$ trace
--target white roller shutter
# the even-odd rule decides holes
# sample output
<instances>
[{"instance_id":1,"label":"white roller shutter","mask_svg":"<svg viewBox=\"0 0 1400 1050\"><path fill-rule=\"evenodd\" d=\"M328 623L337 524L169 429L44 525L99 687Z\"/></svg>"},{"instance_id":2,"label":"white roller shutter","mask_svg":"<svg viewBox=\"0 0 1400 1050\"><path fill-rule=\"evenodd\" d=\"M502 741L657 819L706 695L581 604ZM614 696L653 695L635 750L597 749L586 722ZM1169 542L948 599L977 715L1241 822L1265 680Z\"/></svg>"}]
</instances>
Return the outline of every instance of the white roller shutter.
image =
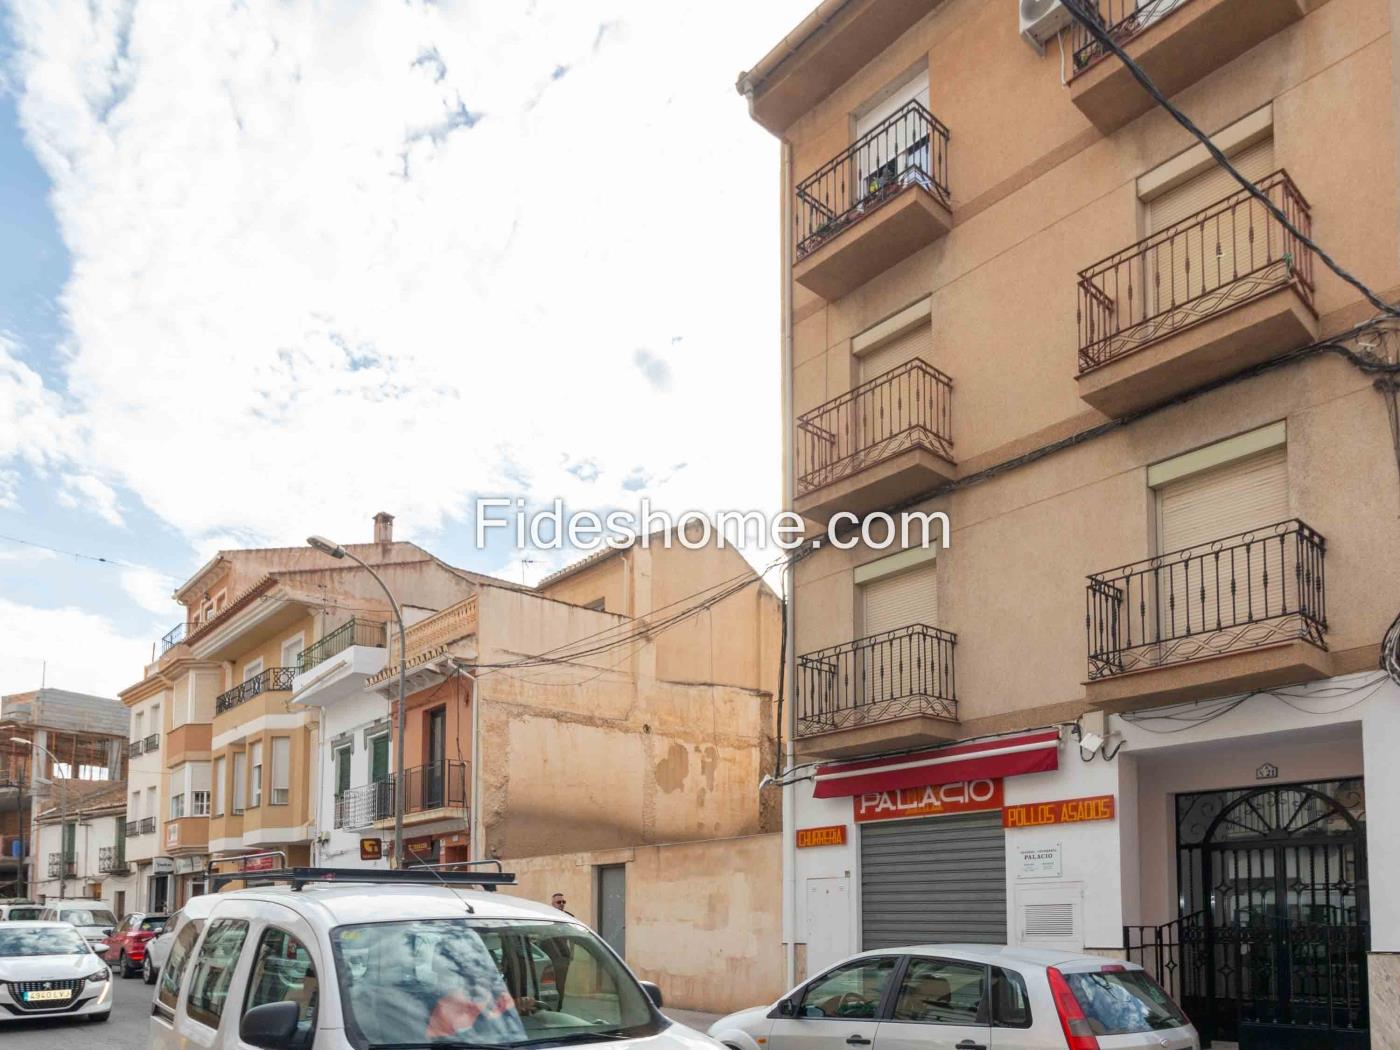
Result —
<instances>
[{"instance_id":1,"label":"white roller shutter","mask_svg":"<svg viewBox=\"0 0 1400 1050\"><path fill-rule=\"evenodd\" d=\"M917 100L927 109L929 102L929 78L926 69L891 92L887 98L871 106L867 111L856 118L855 125L855 133L857 140L870 131L876 128L904 105L913 100Z\"/></svg>"},{"instance_id":2,"label":"white roller shutter","mask_svg":"<svg viewBox=\"0 0 1400 1050\"><path fill-rule=\"evenodd\" d=\"M1241 190L1237 182L1216 164L1208 170L1153 199L1148 206L1149 232L1159 231L1208 207ZM1246 177L1256 183L1276 170L1273 141L1270 137L1245 148L1230 158L1233 165Z\"/></svg>"},{"instance_id":3,"label":"white roller shutter","mask_svg":"<svg viewBox=\"0 0 1400 1050\"><path fill-rule=\"evenodd\" d=\"M859 376L862 384L917 358L930 362L932 357L932 325L926 320L860 357Z\"/></svg>"},{"instance_id":4,"label":"white roller shutter","mask_svg":"<svg viewBox=\"0 0 1400 1050\"><path fill-rule=\"evenodd\" d=\"M936 561L930 562L898 574L870 581L860 586L862 622L862 634L867 637L915 624L924 624L931 627L938 625Z\"/></svg>"},{"instance_id":5,"label":"white roller shutter","mask_svg":"<svg viewBox=\"0 0 1400 1050\"><path fill-rule=\"evenodd\" d=\"M1177 551L1285 520L1289 517L1286 448L1280 447L1169 483L1157 489L1159 552L1166 553Z\"/></svg>"}]
</instances>

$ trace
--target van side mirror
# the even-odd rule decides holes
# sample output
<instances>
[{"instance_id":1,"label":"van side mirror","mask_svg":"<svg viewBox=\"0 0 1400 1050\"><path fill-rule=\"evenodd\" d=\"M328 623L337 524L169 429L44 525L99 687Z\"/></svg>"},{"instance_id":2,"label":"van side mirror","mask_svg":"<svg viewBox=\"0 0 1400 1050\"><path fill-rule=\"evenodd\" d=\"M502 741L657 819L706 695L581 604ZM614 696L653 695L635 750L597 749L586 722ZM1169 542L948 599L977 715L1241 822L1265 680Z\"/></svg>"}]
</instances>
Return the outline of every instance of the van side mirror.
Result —
<instances>
[{"instance_id":1,"label":"van side mirror","mask_svg":"<svg viewBox=\"0 0 1400 1050\"><path fill-rule=\"evenodd\" d=\"M660 1008L664 1005L664 999L663 994L660 988L656 983L648 981L641 981L640 984L651 1002L655 1007Z\"/></svg>"},{"instance_id":2,"label":"van side mirror","mask_svg":"<svg viewBox=\"0 0 1400 1050\"><path fill-rule=\"evenodd\" d=\"M266 1050L292 1050L296 1045L297 1028L300 1012L299 1003L284 1001L255 1006L242 1016L239 1027L239 1037L246 1044Z\"/></svg>"}]
</instances>

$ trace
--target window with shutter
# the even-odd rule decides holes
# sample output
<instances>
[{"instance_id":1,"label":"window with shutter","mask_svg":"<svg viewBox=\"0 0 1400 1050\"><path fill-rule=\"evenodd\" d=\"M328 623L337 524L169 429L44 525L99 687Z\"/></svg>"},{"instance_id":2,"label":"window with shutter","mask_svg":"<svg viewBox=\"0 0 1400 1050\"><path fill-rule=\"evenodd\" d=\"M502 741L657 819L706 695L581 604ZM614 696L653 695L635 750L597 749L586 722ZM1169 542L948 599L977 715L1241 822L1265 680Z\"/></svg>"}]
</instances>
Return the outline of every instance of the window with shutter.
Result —
<instances>
[{"instance_id":1,"label":"window with shutter","mask_svg":"<svg viewBox=\"0 0 1400 1050\"><path fill-rule=\"evenodd\" d=\"M863 636L868 638L915 625L937 626L937 585L936 562L930 561L905 571L873 579L859 586ZM941 692L936 685L940 671L922 634L888 640L858 654L857 683L864 702L873 703L932 691Z\"/></svg>"},{"instance_id":2,"label":"window with shutter","mask_svg":"<svg viewBox=\"0 0 1400 1050\"><path fill-rule=\"evenodd\" d=\"M931 362L933 346L932 327L928 321L924 321L861 356L859 360L859 382L864 383L887 373L903 364L915 359Z\"/></svg>"},{"instance_id":3,"label":"window with shutter","mask_svg":"<svg viewBox=\"0 0 1400 1050\"><path fill-rule=\"evenodd\" d=\"M271 740L271 804L276 805L285 805L289 803L290 782L290 738L278 737Z\"/></svg>"},{"instance_id":4,"label":"window with shutter","mask_svg":"<svg viewBox=\"0 0 1400 1050\"><path fill-rule=\"evenodd\" d=\"M898 574L875 579L861 585L862 635L868 636L915 624L938 626L936 562L930 562Z\"/></svg>"}]
</instances>

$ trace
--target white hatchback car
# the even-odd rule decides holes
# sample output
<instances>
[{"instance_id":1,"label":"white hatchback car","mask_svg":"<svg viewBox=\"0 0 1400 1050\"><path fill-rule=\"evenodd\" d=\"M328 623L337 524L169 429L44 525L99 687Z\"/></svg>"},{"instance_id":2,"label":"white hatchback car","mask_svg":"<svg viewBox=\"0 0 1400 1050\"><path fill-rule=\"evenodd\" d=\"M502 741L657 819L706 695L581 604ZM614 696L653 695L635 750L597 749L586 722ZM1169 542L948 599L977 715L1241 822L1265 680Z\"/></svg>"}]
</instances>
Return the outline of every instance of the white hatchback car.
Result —
<instances>
[{"instance_id":1,"label":"white hatchback car","mask_svg":"<svg viewBox=\"0 0 1400 1050\"><path fill-rule=\"evenodd\" d=\"M112 980L109 968L72 924L53 921L9 921L0 926L0 1023L45 1018L83 1018L94 1021L106 1021L112 1006Z\"/></svg>"},{"instance_id":2,"label":"white hatchback car","mask_svg":"<svg viewBox=\"0 0 1400 1050\"><path fill-rule=\"evenodd\" d=\"M736 1050L1041 1050L1200 1050L1197 1033L1173 1001L1140 966L1108 958L1055 951L994 946L936 944L870 951L846 960L801 985L772 1005L740 1012L721 1019L708 1029L711 1037Z\"/></svg>"},{"instance_id":3,"label":"white hatchback car","mask_svg":"<svg viewBox=\"0 0 1400 1050\"><path fill-rule=\"evenodd\" d=\"M249 877L287 882L194 898L181 913L157 985L148 1043L155 1050L244 1050L368 1050L373 1047L547 1047L606 1043L611 1050L646 1040L647 1050L716 1050L711 1040L660 1015L660 990L638 981L613 951L582 923L549 906L464 887L462 875L335 869L290 869ZM472 874L472 885L509 885L509 876Z\"/></svg>"}]
</instances>

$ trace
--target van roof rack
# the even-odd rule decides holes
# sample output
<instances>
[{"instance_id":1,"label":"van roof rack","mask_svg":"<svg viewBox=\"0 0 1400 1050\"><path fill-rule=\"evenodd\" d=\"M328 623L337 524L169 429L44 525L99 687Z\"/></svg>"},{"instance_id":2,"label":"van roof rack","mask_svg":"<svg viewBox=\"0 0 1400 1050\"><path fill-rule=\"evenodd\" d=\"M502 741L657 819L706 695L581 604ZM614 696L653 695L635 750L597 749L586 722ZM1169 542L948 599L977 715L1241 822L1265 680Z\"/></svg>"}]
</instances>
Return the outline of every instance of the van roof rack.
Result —
<instances>
[{"instance_id":1,"label":"van roof rack","mask_svg":"<svg viewBox=\"0 0 1400 1050\"><path fill-rule=\"evenodd\" d=\"M516 885L515 873L501 871L501 863L493 859L407 867L402 869L342 868L311 866L286 866L284 856L284 867L249 870L245 868L229 872L213 872L212 868L217 861L211 860L208 873L211 889L217 891L231 882L243 882L250 885L286 883L296 892L309 884L471 886L494 892L498 887ZM497 871L459 870L482 864L494 864ZM223 858L222 863L245 861L252 857Z\"/></svg>"}]
</instances>

